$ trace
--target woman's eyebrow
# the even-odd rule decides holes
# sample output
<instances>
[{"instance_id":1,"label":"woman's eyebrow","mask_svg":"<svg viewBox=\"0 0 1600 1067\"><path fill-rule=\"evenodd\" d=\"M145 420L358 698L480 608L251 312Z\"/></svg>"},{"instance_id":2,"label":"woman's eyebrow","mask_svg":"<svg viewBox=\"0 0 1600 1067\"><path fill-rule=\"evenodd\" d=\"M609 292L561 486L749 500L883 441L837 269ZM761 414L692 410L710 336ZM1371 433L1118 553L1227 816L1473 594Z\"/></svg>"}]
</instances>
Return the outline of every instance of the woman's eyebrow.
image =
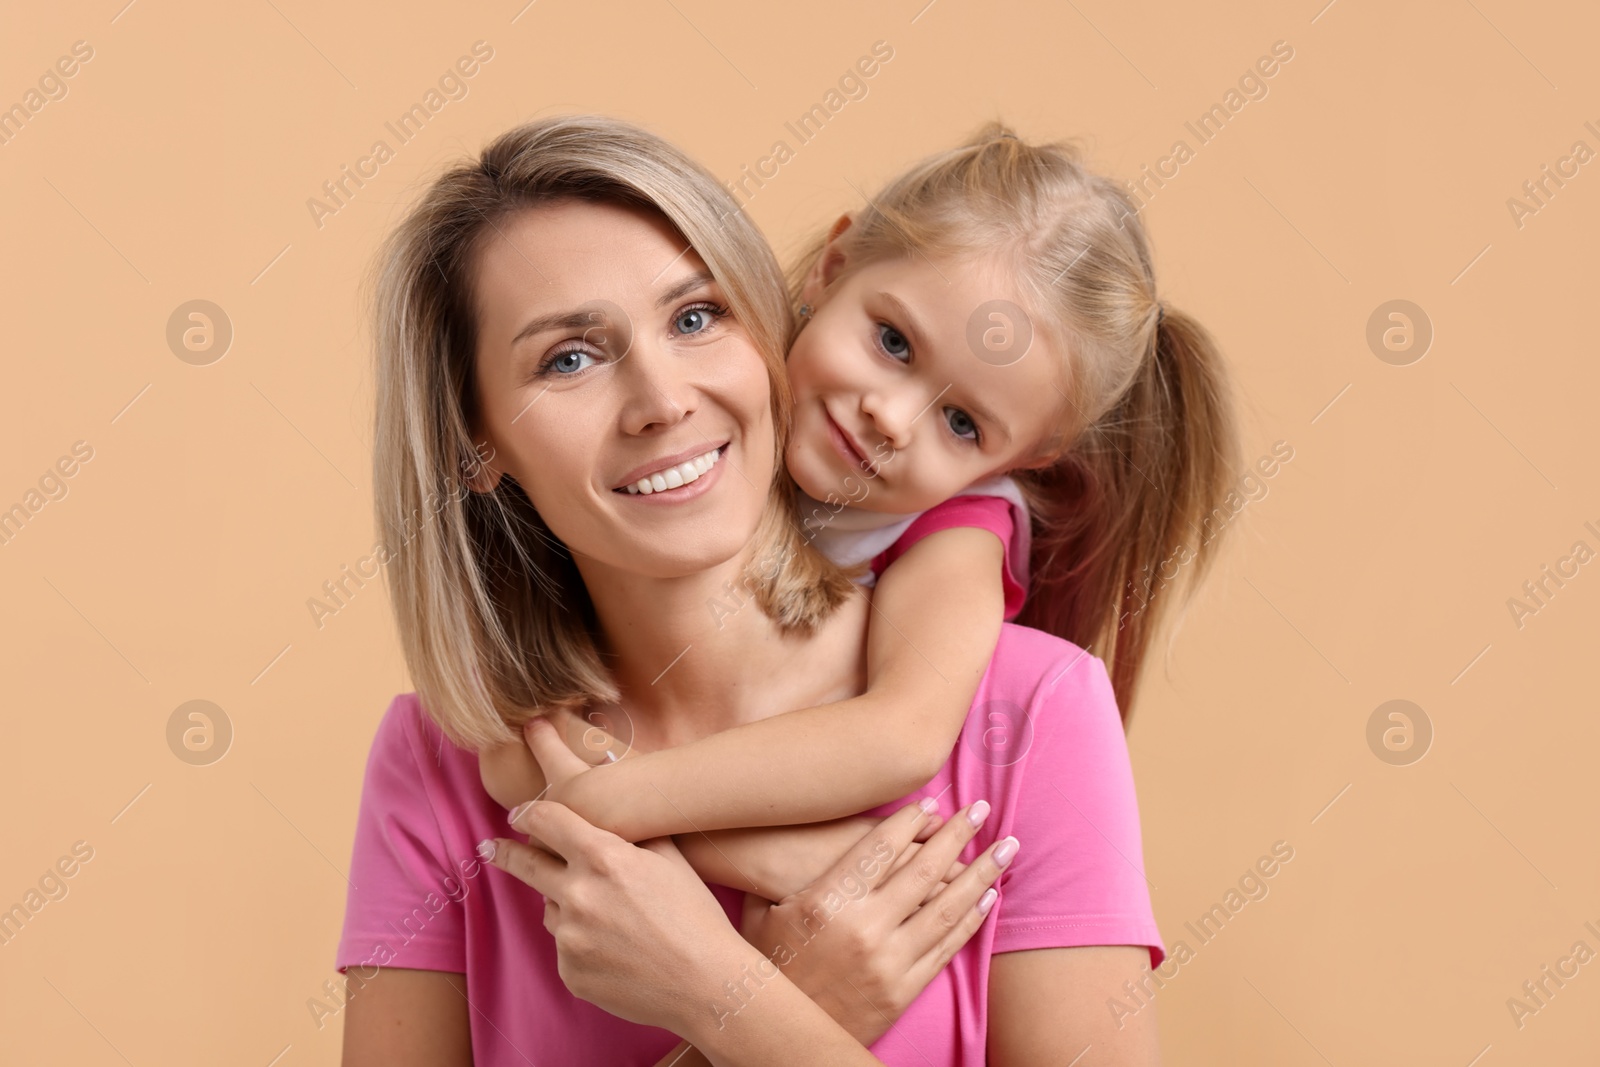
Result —
<instances>
[{"instance_id":1,"label":"woman's eyebrow","mask_svg":"<svg viewBox=\"0 0 1600 1067\"><path fill-rule=\"evenodd\" d=\"M513 348L526 338L555 329L573 329L594 325L601 310L592 306L577 309L552 313L536 318L525 325L509 343Z\"/></svg>"},{"instance_id":2,"label":"woman's eyebrow","mask_svg":"<svg viewBox=\"0 0 1600 1067\"><path fill-rule=\"evenodd\" d=\"M656 308L663 308L667 306L691 292L715 281L713 275L708 271L701 270L686 277L668 289L657 299Z\"/></svg>"},{"instance_id":3,"label":"woman's eyebrow","mask_svg":"<svg viewBox=\"0 0 1600 1067\"><path fill-rule=\"evenodd\" d=\"M585 328L599 323L604 314L603 306L587 305L576 309L554 312L536 318L527 323L511 340L510 346L514 347L526 338L548 331ZM716 281L709 271L699 271L684 278L664 292L656 301L657 308L666 307L686 294Z\"/></svg>"}]
</instances>

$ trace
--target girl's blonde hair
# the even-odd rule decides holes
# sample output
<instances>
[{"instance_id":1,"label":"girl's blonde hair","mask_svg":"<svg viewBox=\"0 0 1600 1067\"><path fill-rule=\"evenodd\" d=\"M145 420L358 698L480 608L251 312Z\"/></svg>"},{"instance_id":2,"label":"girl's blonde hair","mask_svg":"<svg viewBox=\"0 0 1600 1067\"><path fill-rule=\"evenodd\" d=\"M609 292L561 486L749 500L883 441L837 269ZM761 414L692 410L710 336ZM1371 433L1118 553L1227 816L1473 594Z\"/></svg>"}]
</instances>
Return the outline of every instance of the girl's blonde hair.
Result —
<instances>
[{"instance_id":1,"label":"girl's blonde hair","mask_svg":"<svg viewBox=\"0 0 1600 1067\"><path fill-rule=\"evenodd\" d=\"M793 489L781 463L792 404L783 362L792 321L781 272L764 238L714 177L665 140L630 124L602 117L568 116L531 121L498 137L477 159L456 165L434 181L382 246L376 262L374 496L384 562L405 658L424 707L454 743L476 749L515 738L513 730L539 709L615 701L620 694L603 660L592 604L570 556L511 477L503 476L489 494L467 489L481 461L472 434L481 432L474 373L477 332L474 294L480 249L499 235L501 220L519 210L566 199L638 206L662 214L703 259L769 370L778 461L743 583L761 609L786 631L808 632L850 594L849 581L806 542L797 519Z\"/></svg>"},{"instance_id":2,"label":"girl's blonde hair","mask_svg":"<svg viewBox=\"0 0 1600 1067\"><path fill-rule=\"evenodd\" d=\"M961 145L918 162L874 196L835 240L845 262L830 284L871 263L917 254L932 258L981 254L1006 256L1039 321L1033 328L1056 341L1068 358L1063 412L1035 467L1012 472L1032 506L1033 548L1028 602L1017 621L1064 637L1100 656L1107 664L1125 723L1130 712L1140 668L1168 599L1155 597L1187 565L1190 591L1214 558L1215 531L1207 537L1201 523L1222 505L1237 458L1236 430L1221 355L1198 321L1160 302L1147 238L1136 208L1115 181L1087 169L1072 142L1029 144L1000 123L989 123ZM798 302L806 277L828 245L819 235L790 270L791 299Z\"/></svg>"}]
</instances>

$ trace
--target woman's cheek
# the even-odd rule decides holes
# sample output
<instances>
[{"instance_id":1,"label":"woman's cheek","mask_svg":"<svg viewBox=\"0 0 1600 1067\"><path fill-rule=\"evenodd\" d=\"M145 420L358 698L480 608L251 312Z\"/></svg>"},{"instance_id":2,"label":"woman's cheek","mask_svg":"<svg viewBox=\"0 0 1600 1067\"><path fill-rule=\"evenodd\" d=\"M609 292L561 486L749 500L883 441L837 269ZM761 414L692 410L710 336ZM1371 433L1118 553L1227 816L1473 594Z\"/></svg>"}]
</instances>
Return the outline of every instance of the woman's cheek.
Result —
<instances>
[{"instance_id":1,"label":"woman's cheek","mask_svg":"<svg viewBox=\"0 0 1600 1067\"><path fill-rule=\"evenodd\" d=\"M600 445L583 432L581 420L564 420L552 409L538 425L541 430L562 431L529 435L518 447L519 483L535 508L560 537L549 517L583 513L589 500L587 481L591 474L592 460Z\"/></svg>"}]
</instances>

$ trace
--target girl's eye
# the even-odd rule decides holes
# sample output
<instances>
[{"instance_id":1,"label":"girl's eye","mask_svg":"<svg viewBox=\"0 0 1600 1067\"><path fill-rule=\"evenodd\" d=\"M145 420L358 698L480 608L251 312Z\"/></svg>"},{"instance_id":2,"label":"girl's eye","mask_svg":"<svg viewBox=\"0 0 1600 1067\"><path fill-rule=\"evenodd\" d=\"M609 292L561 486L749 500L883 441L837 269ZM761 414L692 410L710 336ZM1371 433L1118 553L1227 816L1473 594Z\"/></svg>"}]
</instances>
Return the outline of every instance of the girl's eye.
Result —
<instances>
[{"instance_id":1,"label":"girl's eye","mask_svg":"<svg viewBox=\"0 0 1600 1067\"><path fill-rule=\"evenodd\" d=\"M583 361L593 362L594 358L592 354L581 349L570 349L565 351L556 353L546 362L544 369L557 375L571 375L586 369L589 364Z\"/></svg>"},{"instance_id":2,"label":"girl's eye","mask_svg":"<svg viewBox=\"0 0 1600 1067\"><path fill-rule=\"evenodd\" d=\"M703 332L712 325L719 312L718 308L708 304L701 304L682 309L674 320L674 327L681 334L692 334Z\"/></svg>"},{"instance_id":3,"label":"girl's eye","mask_svg":"<svg viewBox=\"0 0 1600 1067\"><path fill-rule=\"evenodd\" d=\"M977 442L980 438L977 426L970 416L959 408L947 407L943 409L948 424L951 430L957 437Z\"/></svg>"},{"instance_id":4,"label":"girl's eye","mask_svg":"<svg viewBox=\"0 0 1600 1067\"><path fill-rule=\"evenodd\" d=\"M879 333L879 344L888 355L903 362L909 357L909 342L901 333L891 326L880 323L878 327Z\"/></svg>"}]
</instances>

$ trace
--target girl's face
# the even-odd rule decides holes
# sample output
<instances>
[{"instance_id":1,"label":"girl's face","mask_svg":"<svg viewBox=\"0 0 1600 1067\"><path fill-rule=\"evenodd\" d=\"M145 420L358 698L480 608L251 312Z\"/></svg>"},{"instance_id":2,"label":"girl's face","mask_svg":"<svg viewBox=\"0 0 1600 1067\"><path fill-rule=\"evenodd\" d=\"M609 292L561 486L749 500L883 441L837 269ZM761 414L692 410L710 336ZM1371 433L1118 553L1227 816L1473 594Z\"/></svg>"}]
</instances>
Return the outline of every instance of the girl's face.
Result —
<instances>
[{"instance_id":1,"label":"girl's face","mask_svg":"<svg viewBox=\"0 0 1600 1067\"><path fill-rule=\"evenodd\" d=\"M1061 354L1021 311L1022 297L999 260L978 258L932 261L919 257L873 263L828 286L843 261L831 260L829 249L808 281L805 296L815 309L792 345L787 365L794 396L794 423L786 453L787 469L802 489L814 499L847 501L870 511L905 514L926 510L989 476L1031 464L1052 434L1065 401Z\"/></svg>"},{"instance_id":2,"label":"girl's face","mask_svg":"<svg viewBox=\"0 0 1600 1067\"><path fill-rule=\"evenodd\" d=\"M752 540L774 475L775 443L768 365L728 308L704 263L662 216L623 205L567 200L525 209L509 217L488 235L478 259L476 285L478 336L475 373L481 420L473 439L487 443L482 489L505 473L517 479L542 518L580 564L597 563L628 573L660 578L697 573L736 556Z\"/></svg>"}]
</instances>

